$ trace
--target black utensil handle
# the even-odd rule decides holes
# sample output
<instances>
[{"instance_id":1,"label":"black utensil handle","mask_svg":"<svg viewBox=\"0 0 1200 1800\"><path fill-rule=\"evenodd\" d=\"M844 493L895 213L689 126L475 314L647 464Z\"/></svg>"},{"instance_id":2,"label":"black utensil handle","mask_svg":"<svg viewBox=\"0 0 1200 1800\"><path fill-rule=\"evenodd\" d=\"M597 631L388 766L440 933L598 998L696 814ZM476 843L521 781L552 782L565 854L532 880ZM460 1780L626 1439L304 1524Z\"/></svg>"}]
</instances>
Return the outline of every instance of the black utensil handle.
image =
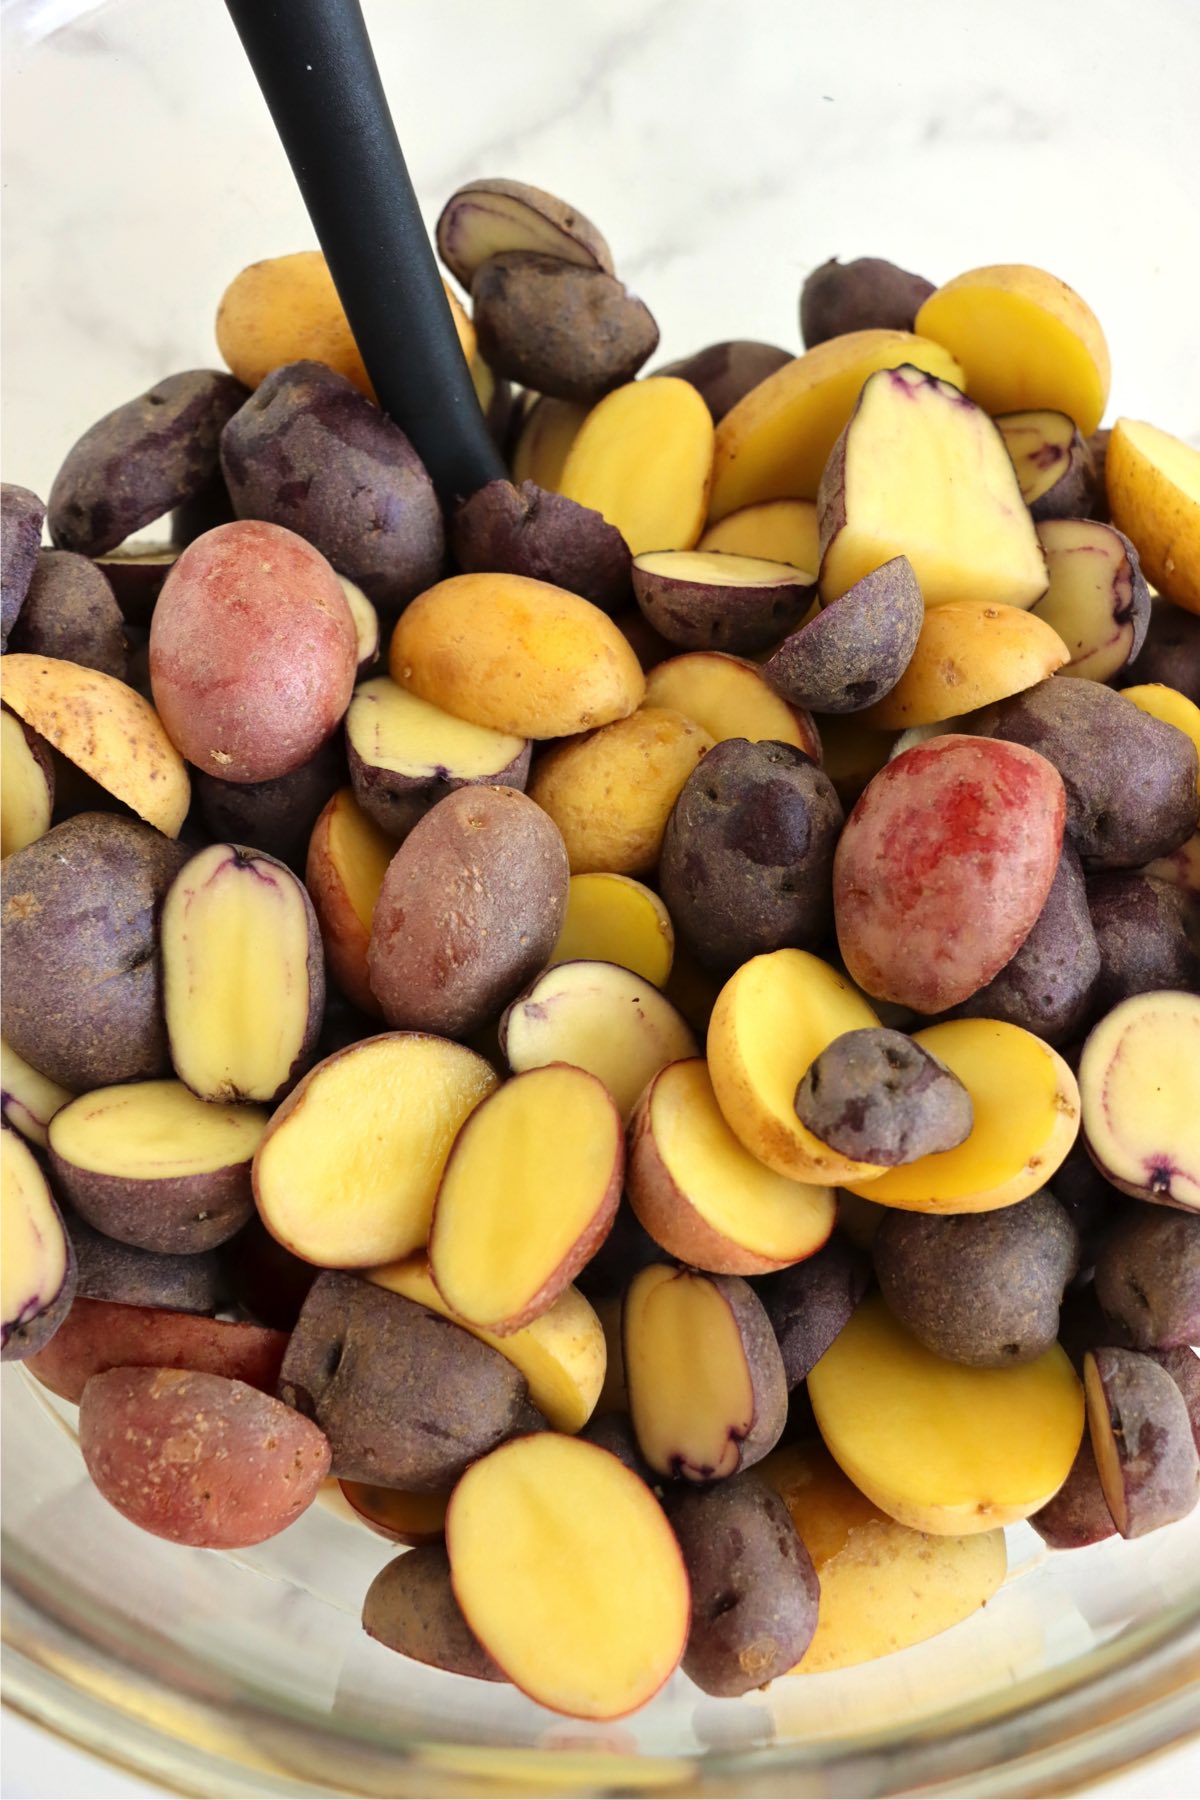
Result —
<instances>
[{"instance_id":1,"label":"black utensil handle","mask_svg":"<svg viewBox=\"0 0 1200 1800\"><path fill-rule=\"evenodd\" d=\"M453 500L507 474L481 412L385 97L358 0L225 0L282 142L381 406L408 435L444 500Z\"/></svg>"}]
</instances>

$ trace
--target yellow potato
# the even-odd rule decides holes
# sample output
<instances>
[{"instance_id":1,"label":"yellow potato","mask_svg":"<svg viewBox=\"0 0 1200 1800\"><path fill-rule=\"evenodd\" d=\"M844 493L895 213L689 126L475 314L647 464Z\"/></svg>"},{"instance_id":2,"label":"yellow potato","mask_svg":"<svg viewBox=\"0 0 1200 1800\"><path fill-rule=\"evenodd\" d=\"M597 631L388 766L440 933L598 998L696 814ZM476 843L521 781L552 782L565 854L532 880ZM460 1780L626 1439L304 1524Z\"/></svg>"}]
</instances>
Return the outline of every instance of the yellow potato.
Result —
<instances>
[{"instance_id":1,"label":"yellow potato","mask_svg":"<svg viewBox=\"0 0 1200 1800\"><path fill-rule=\"evenodd\" d=\"M1048 623L1018 607L978 602L952 602L928 608L914 654L898 684L882 699L856 716L864 726L878 730L901 730L941 722L1016 694L1048 677L1070 660L1068 648Z\"/></svg>"},{"instance_id":2,"label":"yellow potato","mask_svg":"<svg viewBox=\"0 0 1200 1800\"><path fill-rule=\"evenodd\" d=\"M720 652L699 651L671 657L651 670L646 679L646 705L679 710L717 741L741 736L753 742L769 739L789 743L820 763L822 746L814 723L807 711L790 706L776 694L752 662Z\"/></svg>"},{"instance_id":3,"label":"yellow potato","mask_svg":"<svg viewBox=\"0 0 1200 1800\"><path fill-rule=\"evenodd\" d=\"M567 849L572 874L607 871L633 875L651 871L657 863L668 818L683 785L714 740L681 712L659 707L646 707L588 736L559 746L538 761L528 786L528 793L558 825Z\"/></svg>"},{"instance_id":4,"label":"yellow potato","mask_svg":"<svg viewBox=\"0 0 1200 1800\"><path fill-rule=\"evenodd\" d=\"M5 710L0 713L0 859L36 841L50 829L54 792L54 770L48 753L25 728L15 714Z\"/></svg>"},{"instance_id":5,"label":"yellow potato","mask_svg":"<svg viewBox=\"0 0 1200 1800\"><path fill-rule=\"evenodd\" d=\"M712 470L713 424L706 404L691 384L673 377L651 377L619 387L593 407L571 444L559 482L560 493L601 513L624 537L631 553L694 548L703 528Z\"/></svg>"},{"instance_id":6,"label":"yellow potato","mask_svg":"<svg viewBox=\"0 0 1200 1800\"><path fill-rule=\"evenodd\" d=\"M1162 683L1145 683L1121 690L1123 696L1145 713L1177 728L1190 738L1200 756L1200 707L1176 690Z\"/></svg>"},{"instance_id":7,"label":"yellow potato","mask_svg":"<svg viewBox=\"0 0 1200 1800\"><path fill-rule=\"evenodd\" d=\"M946 283L925 301L916 317L916 331L944 346L963 365L966 393L994 415L1044 408L1068 414L1086 438L1100 424L1112 379L1108 349L1099 321L1080 296L1061 280L1038 268L1020 264L988 266L969 271Z\"/></svg>"},{"instance_id":8,"label":"yellow potato","mask_svg":"<svg viewBox=\"0 0 1200 1800\"><path fill-rule=\"evenodd\" d=\"M125 683L91 668L52 658L16 653L5 655L0 663L0 691L5 705L72 763L150 824L172 839L178 835L190 805L190 785L186 766L151 704Z\"/></svg>"},{"instance_id":9,"label":"yellow potato","mask_svg":"<svg viewBox=\"0 0 1200 1800\"><path fill-rule=\"evenodd\" d=\"M760 502L741 508L708 527L697 545L698 550L738 554L782 562L816 574L820 565L819 529L816 503L809 500L784 499Z\"/></svg>"},{"instance_id":10,"label":"yellow potato","mask_svg":"<svg viewBox=\"0 0 1200 1800\"><path fill-rule=\"evenodd\" d=\"M853 1487L821 1445L782 1446L758 1465L758 1474L781 1494L821 1583L818 1628L803 1658L789 1673L810 1674L850 1667L927 1640L971 1615L997 1592L1008 1572L1004 1533L998 1529L961 1537L929 1535L896 1522Z\"/></svg>"},{"instance_id":11,"label":"yellow potato","mask_svg":"<svg viewBox=\"0 0 1200 1800\"><path fill-rule=\"evenodd\" d=\"M663 988L671 972L674 950L674 930L667 910L658 895L627 875L605 871L571 876L564 926L550 961L551 965L581 959L613 962L628 969Z\"/></svg>"},{"instance_id":12,"label":"yellow potato","mask_svg":"<svg viewBox=\"0 0 1200 1800\"><path fill-rule=\"evenodd\" d=\"M1112 522L1135 543L1147 578L1179 605L1193 612L1200 612L1200 451L1148 424L1121 417L1112 428L1105 464L1105 479Z\"/></svg>"},{"instance_id":13,"label":"yellow potato","mask_svg":"<svg viewBox=\"0 0 1200 1800\"><path fill-rule=\"evenodd\" d=\"M568 451L588 414L587 407L568 401L544 396L537 399L524 417L512 455L512 481L518 485L528 480L550 492L558 492Z\"/></svg>"},{"instance_id":14,"label":"yellow potato","mask_svg":"<svg viewBox=\"0 0 1200 1800\"><path fill-rule=\"evenodd\" d=\"M400 618L390 643L389 666L392 679L421 698L468 722L524 737L545 739L572 735L629 716L642 702L645 684L641 668L627 640L605 614L583 598L546 583L511 574L464 574L439 583L411 603Z\"/></svg>"},{"instance_id":15,"label":"yellow potato","mask_svg":"<svg viewBox=\"0 0 1200 1800\"><path fill-rule=\"evenodd\" d=\"M907 363L961 387L962 369L951 354L926 338L900 331L873 330L844 334L812 349L760 383L725 415L716 432L709 517L714 522L757 502L779 499L815 500L822 472L835 442L847 423L868 377L877 371Z\"/></svg>"},{"instance_id":16,"label":"yellow potato","mask_svg":"<svg viewBox=\"0 0 1200 1800\"><path fill-rule=\"evenodd\" d=\"M1062 1056L1031 1033L1007 1022L960 1018L914 1032L914 1040L947 1065L969 1090L974 1114L973 1130L960 1146L889 1169L865 1186L851 1177L843 1184L877 1204L909 1210L952 1214L990 1210L1017 1203L1048 1183L1071 1149L1079 1129L1080 1095L1075 1078Z\"/></svg>"}]
</instances>

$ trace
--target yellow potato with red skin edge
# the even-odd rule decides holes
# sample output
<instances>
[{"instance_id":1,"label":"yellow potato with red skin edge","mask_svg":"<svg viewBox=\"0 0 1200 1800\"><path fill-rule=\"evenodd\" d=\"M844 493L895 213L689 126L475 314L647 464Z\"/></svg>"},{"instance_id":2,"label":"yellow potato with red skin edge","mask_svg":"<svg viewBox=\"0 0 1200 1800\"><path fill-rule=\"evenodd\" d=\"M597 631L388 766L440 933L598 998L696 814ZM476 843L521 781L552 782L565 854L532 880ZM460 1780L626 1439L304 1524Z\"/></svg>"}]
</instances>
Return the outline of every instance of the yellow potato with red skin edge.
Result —
<instances>
[{"instance_id":1,"label":"yellow potato with red skin edge","mask_svg":"<svg viewBox=\"0 0 1200 1800\"><path fill-rule=\"evenodd\" d=\"M305 882L317 917L331 976L349 1000L370 1017L383 1017L381 1007L370 986L367 960L373 912L396 845L359 807L350 788L344 788L333 796L317 819L310 839L305 868Z\"/></svg>"},{"instance_id":2,"label":"yellow potato with red skin edge","mask_svg":"<svg viewBox=\"0 0 1200 1800\"><path fill-rule=\"evenodd\" d=\"M1112 429L1105 461L1105 481L1112 522L1135 543L1147 578L1182 608L1200 614L1200 451L1150 424L1121 417Z\"/></svg>"}]
</instances>

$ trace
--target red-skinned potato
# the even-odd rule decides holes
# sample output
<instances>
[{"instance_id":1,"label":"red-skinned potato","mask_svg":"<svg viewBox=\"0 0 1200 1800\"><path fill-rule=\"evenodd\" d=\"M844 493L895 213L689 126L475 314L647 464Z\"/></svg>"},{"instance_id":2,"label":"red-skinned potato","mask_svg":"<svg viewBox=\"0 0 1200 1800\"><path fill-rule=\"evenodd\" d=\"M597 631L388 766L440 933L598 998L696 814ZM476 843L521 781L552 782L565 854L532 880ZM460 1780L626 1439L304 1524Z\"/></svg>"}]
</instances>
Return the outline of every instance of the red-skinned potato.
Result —
<instances>
[{"instance_id":1,"label":"red-skinned potato","mask_svg":"<svg viewBox=\"0 0 1200 1800\"><path fill-rule=\"evenodd\" d=\"M363 1012L377 1018L382 1012L369 983L368 956L372 917L396 843L359 806L351 789L342 788L331 798L317 820L309 842L304 879L317 917L329 972L346 997Z\"/></svg>"},{"instance_id":2,"label":"red-skinned potato","mask_svg":"<svg viewBox=\"0 0 1200 1800\"><path fill-rule=\"evenodd\" d=\"M82 1393L79 1424L80 1444L88 1471L104 1498L136 1526L173 1542L214 1549L246 1548L280 1532L310 1505L330 1468L330 1445L317 1427L271 1396L220 1375L170 1369L114 1369L93 1376Z\"/></svg>"},{"instance_id":3,"label":"red-skinned potato","mask_svg":"<svg viewBox=\"0 0 1200 1800\"><path fill-rule=\"evenodd\" d=\"M808 349L835 337L860 330L883 329L912 332L917 311L934 290L934 284L883 259L865 256L843 264L835 256L814 270L804 280L800 298L800 323L803 342Z\"/></svg>"},{"instance_id":4,"label":"red-skinned potato","mask_svg":"<svg viewBox=\"0 0 1200 1800\"><path fill-rule=\"evenodd\" d=\"M121 681L127 678L128 648L122 627L122 614L103 571L87 557L68 552L47 550L40 552L19 620L10 637L11 650L65 660L97 669Z\"/></svg>"},{"instance_id":5,"label":"red-skinned potato","mask_svg":"<svg viewBox=\"0 0 1200 1800\"><path fill-rule=\"evenodd\" d=\"M630 601L630 553L619 531L595 511L526 480L519 485L498 480L486 484L459 506L451 521L450 539L453 556L461 571L508 573L543 581L582 596L610 615L620 612Z\"/></svg>"},{"instance_id":6,"label":"red-skinned potato","mask_svg":"<svg viewBox=\"0 0 1200 1800\"><path fill-rule=\"evenodd\" d=\"M1179 991L1140 994L1120 1003L1094 1027L1085 1044L1079 1065L1083 1139L1099 1171L1123 1193L1200 1213L1200 1155L1195 1126L1200 1113L1200 996Z\"/></svg>"},{"instance_id":7,"label":"red-skinned potato","mask_svg":"<svg viewBox=\"0 0 1200 1800\"><path fill-rule=\"evenodd\" d=\"M1089 443L1080 434L1073 421L1066 413L1042 410L1008 413L995 419L1016 471L1022 495L1035 521L1065 518L1081 521L1092 513L1103 487Z\"/></svg>"},{"instance_id":8,"label":"red-skinned potato","mask_svg":"<svg viewBox=\"0 0 1200 1800\"><path fill-rule=\"evenodd\" d=\"M834 907L840 947L851 977L871 995L932 1014L964 1001L1000 971L1029 934L1047 898L1059 861L1066 804L1061 781L1046 759L1021 747L949 734L908 751L888 764L869 784L848 819L834 859Z\"/></svg>"},{"instance_id":9,"label":"red-skinned potato","mask_svg":"<svg viewBox=\"0 0 1200 1800\"><path fill-rule=\"evenodd\" d=\"M175 747L198 768L229 781L258 782L284 775L308 761L337 726L349 705L357 667L357 638L352 616L333 569L318 551L278 525L246 520L214 529L185 549L163 584L151 622L150 671L155 705Z\"/></svg>"},{"instance_id":10,"label":"red-skinned potato","mask_svg":"<svg viewBox=\"0 0 1200 1800\"><path fill-rule=\"evenodd\" d=\"M3 1258L0 1267L0 1353L5 1361L26 1359L49 1343L61 1326L71 1306L76 1284L74 1251L48 1182L26 1141L6 1125L0 1131L0 1181L2 1185Z\"/></svg>"},{"instance_id":11,"label":"red-skinned potato","mask_svg":"<svg viewBox=\"0 0 1200 1800\"><path fill-rule=\"evenodd\" d=\"M253 1324L205 1318L155 1307L111 1303L79 1296L50 1344L29 1361L30 1370L45 1388L77 1405L90 1378L109 1369L170 1368L214 1375L239 1381L273 1396L287 1342L287 1334Z\"/></svg>"},{"instance_id":12,"label":"red-skinned potato","mask_svg":"<svg viewBox=\"0 0 1200 1800\"><path fill-rule=\"evenodd\" d=\"M884 696L898 683L914 653L924 620L924 599L907 558L899 557L880 565L783 641L764 667L764 677L790 704L833 714L858 712Z\"/></svg>"}]
</instances>

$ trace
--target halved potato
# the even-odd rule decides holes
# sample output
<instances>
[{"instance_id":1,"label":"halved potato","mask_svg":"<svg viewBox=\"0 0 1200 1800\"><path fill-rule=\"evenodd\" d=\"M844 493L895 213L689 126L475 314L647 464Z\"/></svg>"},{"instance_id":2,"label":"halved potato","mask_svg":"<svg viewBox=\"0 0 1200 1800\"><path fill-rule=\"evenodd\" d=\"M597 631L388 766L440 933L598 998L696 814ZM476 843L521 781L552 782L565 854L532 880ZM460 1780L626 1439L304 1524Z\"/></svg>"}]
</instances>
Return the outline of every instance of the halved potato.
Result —
<instances>
[{"instance_id":1,"label":"halved potato","mask_svg":"<svg viewBox=\"0 0 1200 1800\"><path fill-rule=\"evenodd\" d=\"M373 914L396 843L359 806L351 789L343 788L331 798L316 821L309 843L305 867L305 882L317 917L330 973L347 998L367 1016L379 1017L383 1011L369 984L368 954Z\"/></svg>"},{"instance_id":2,"label":"halved potato","mask_svg":"<svg viewBox=\"0 0 1200 1800\"><path fill-rule=\"evenodd\" d=\"M1093 511L1099 485L1095 463L1089 444L1081 435L1073 420L1065 413L1042 409L1016 412L997 416L995 420L1014 465L1023 497L1035 521L1064 518L1084 519Z\"/></svg>"},{"instance_id":3,"label":"halved potato","mask_svg":"<svg viewBox=\"0 0 1200 1800\"><path fill-rule=\"evenodd\" d=\"M862 713L863 722L876 729L902 731L947 720L1019 693L1052 675L1069 661L1071 651L1048 622L1022 608L980 601L962 601L928 607L915 648L904 671L890 692Z\"/></svg>"},{"instance_id":4,"label":"halved potato","mask_svg":"<svg viewBox=\"0 0 1200 1800\"><path fill-rule=\"evenodd\" d=\"M559 492L599 513L620 531L634 557L645 551L688 549L695 545L704 525L713 461L713 424L707 405L691 384L673 377L650 377L618 387L595 405L574 437L559 479Z\"/></svg>"},{"instance_id":5,"label":"halved potato","mask_svg":"<svg viewBox=\"0 0 1200 1800\"><path fill-rule=\"evenodd\" d=\"M814 500L783 499L755 503L738 509L706 528L697 546L698 550L730 553L781 562L806 570L819 569L820 552L817 508Z\"/></svg>"},{"instance_id":6,"label":"halved potato","mask_svg":"<svg viewBox=\"0 0 1200 1800\"><path fill-rule=\"evenodd\" d=\"M457 188L443 208L436 225L436 244L440 259L469 293L475 273L492 257L514 251L534 253L612 274L612 255L601 233L579 210L541 189L513 179L475 179Z\"/></svg>"},{"instance_id":7,"label":"halved potato","mask_svg":"<svg viewBox=\"0 0 1200 1800\"><path fill-rule=\"evenodd\" d=\"M1036 603L1030 615L1047 623L1066 644L1070 660L1062 669L1063 675L1108 682L1137 656L1145 640L1152 606L1135 548L1123 534L1110 525L1089 519L1057 518L1040 523L1037 534L1046 558L1050 585L1044 597Z\"/></svg>"},{"instance_id":8,"label":"halved potato","mask_svg":"<svg viewBox=\"0 0 1200 1800\"><path fill-rule=\"evenodd\" d=\"M29 1141L44 1147L47 1142L48 1125L57 1111L74 1097L71 1091L46 1077L23 1058L5 1040L0 1040L0 1106L4 1123L13 1128Z\"/></svg>"},{"instance_id":9,"label":"halved potato","mask_svg":"<svg viewBox=\"0 0 1200 1800\"><path fill-rule=\"evenodd\" d=\"M646 680L645 706L672 709L692 720L715 742L741 736L753 742L771 739L793 745L819 763L821 759L820 737L809 713L790 705L774 692L754 663L719 652L699 651L673 657L652 669Z\"/></svg>"},{"instance_id":10,"label":"halved potato","mask_svg":"<svg viewBox=\"0 0 1200 1800\"><path fill-rule=\"evenodd\" d=\"M1150 424L1120 417L1111 431L1105 465L1107 495L1113 523L1135 543L1148 579L1165 594L1192 613L1200 612L1200 451Z\"/></svg>"},{"instance_id":11,"label":"halved potato","mask_svg":"<svg viewBox=\"0 0 1200 1800\"><path fill-rule=\"evenodd\" d=\"M550 965L582 959L615 963L662 987L671 973L674 950L674 931L667 909L657 894L630 876L611 872L598 872L571 876L565 921Z\"/></svg>"},{"instance_id":12,"label":"halved potato","mask_svg":"<svg viewBox=\"0 0 1200 1800\"><path fill-rule=\"evenodd\" d=\"M588 407L546 396L536 398L523 417L513 450L511 463L513 483L518 486L527 481L549 492L559 492L563 471L570 448L588 414Z\"/></svg>"},{"instance_id":13,"label":"halved potato","mask_svg":"<svg viewBox=\"0 0 1200 1800\"><path fill-rule=\"evenodd\" d=\"M4 1360L21 1360L43 1349L69 1313L75 1289L76 1274L74 1254L53 1195L37 1161L25 1140L7 1125L0 1129L0 1226L2 1230L0 1265L0 1353Z\"/></svg>"},{"instance_id":14,"label":"halved potato","mask_svg":"<svg viewBox=\"0 0 1200 1800\"><path fill-rule=\"evenodd\" d=\"M645 618L667 642L684 649L715 649L747 654L769 648L797 626L815 598L816 575L782 563L737 554L680 550L646 552L633 559L634 594Z\"/></svg>"},{"instance_id":15,"label":"halved potato","mask_svg":"<svg viewBox=\"0 0 1200 1800\"><path fill-rule=\"evenodd\" d=\"M449 1494L404 1490L341 1479L338 1484L342 1495L352 1512L379 1535L391 1541L412 1547L442 1540Z\"/></svg>"},{"instance_id":16,"label":"halved potato","mask_svg":"<svg viewBox=\"0 0 1200 1800\"><path fill-rule=\"evenodd\" d=\"M0 711L0 859L39 839L50 827L54 801L55 780L53 764L48 748L36 734L6 708Z\"/></svg>"}]
</instances>

